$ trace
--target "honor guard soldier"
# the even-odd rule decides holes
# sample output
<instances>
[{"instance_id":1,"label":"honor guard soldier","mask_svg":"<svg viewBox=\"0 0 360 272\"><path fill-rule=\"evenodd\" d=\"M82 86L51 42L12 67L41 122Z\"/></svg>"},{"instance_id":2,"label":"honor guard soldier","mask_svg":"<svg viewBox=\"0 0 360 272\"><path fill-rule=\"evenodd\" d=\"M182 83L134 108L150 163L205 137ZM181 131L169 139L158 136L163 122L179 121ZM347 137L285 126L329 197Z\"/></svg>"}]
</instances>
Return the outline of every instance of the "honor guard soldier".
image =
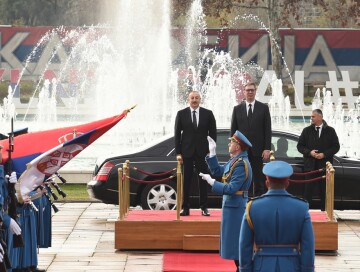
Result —
<instances>
[{"instance_id":1,"label":"honor guard soldier","mask_svg":"<svg viewBox=\"0 0 360 272\"><path fill-rule=\"evenodd\" d=\"M4 176L4 166L0 165L0 184L1 190L0 188L1 194L0 201L2 206L1 211L2 209L2 231L3 229L2 238L6 245L7 253L8 265L6 265L8 269L16 267L18 263L18 252L14 245L14 238L13 240L14 235L21 235L22 231L19 225L8 213L8 206L9 202L8 191L8 183L15 184L17 180L16 177L16 173L14 172L11 173L10 178L8 175Z\"/></svg>"},{"instance_id":2,"label":"honor guard soldier","mask_svg":"<svg viewBox=\"0 0 360 272\"><path fill-rule=\"evenodd\" d=\"M7 180L4 174L4 166L0 164L0 217L1 221L0 226L1 224L0 237L0 264L1 266L5 264L6 268L9 269L16 263L16 259L17 255L9 254L13 246L13 242L12 238L14 234L19 235L21 234L21 229L14 219L11 218L7 213L7 199L8 195L7 190L8 186L7 185ZM14 177L15 173L11 175L9 183L13 180L11 177ZM13 259L10 258L13 257Z\"/></svg>"},{"instance_id":3,"label":"honor guard soldier","mask_svg":"<svg viewBox=\"0 0 360 272\"><path fill-rule=\"evenodd\" d=\"M32 203L32 196L38 192L35 190L26 195L21 195L22 201L23 203L18 205L17 211L20 215L20 225L22 226L22 230L24 242L24 246L13 249L12 253L18 254L18 262L16 266L13 266L13 272L42 272L46 270L37 268L38 263L37 248L37 237L36 218L36 214L37 210L34 209ZM11 182L16 183L17 179L16 175L10 177Z\"/></svg>"},{"instance_id":4,"label":"honor guard soldier","mask_svg":"<svg viewBox=\"0 0 360 272\"><path fill-rule=\"evenodd\" d=\"M213 176L222 176L222 182L215 181L210 175L201 173L200 176L208 182L212 187L212 191L223 196L222 209L221 234L220 243L220 256L225 259L234 260L237 271L239 266L238 255L239 257L238 245L242 216L244 214L246 205L248 198L248 190L251 185L252 179L252 170L248 158L247 150L252 146L248 140L241 132L236 131L230 139L228 146L230 155L230 160L224 165L219 165L215 150L217 145L214 140L208 136L209 148L210 153L206 158L210 171Z\"/></svg>"},{"instance_id":5,"label":"honor guard soldier","mask_svg":"<svg viewBox=\"0 0 360 272\"><path fill-rule=\"evenodd\" d=\"M36 213L37 217L36 219L37 231L37 244L39 248L47 248L51 247L52 243L52 217L51 204L50 204L48 199L44 193L42 193L41 197L34 200L33 201L34 205L35 205L39 212ZM47 193L50 194L46 186L43 190L46 190Z\"/></svg>"},{"instance_id":6,"label":"honor guard soldier","mask_svg":"<svg viewBox=\"0 0 360 272\"><path fill-rule=\"evenodd\" d=\"M289 184L289 178L293 172L291 165L282 161L274 161L264 165L263 172L266 177L266 185L268 188L268 192L248 202L243 219L240 233L239 250L240 271L274 271L291 271L314 272L315 247L314 236L309 210L309 206L307 202L288 193L286 190Z\"/></svg>"}]
</instances>

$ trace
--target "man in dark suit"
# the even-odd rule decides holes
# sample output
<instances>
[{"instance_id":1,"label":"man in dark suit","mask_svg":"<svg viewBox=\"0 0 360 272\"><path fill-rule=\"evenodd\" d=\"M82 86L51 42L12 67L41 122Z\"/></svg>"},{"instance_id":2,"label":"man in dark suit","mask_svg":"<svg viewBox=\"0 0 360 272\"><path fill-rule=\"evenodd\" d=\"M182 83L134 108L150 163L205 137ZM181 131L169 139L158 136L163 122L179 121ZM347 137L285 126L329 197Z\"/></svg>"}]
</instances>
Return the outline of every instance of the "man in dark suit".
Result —
<instances>
[{"instance_id":1,"label":"man in dark suit","mask_svg":"<svg viewBox=\"0 0 360 272\"><path fill-rule=\"evenodd\" d=\"M253 144L252 148L250 148L248 156L253 172L253 192L254 196L259 196L266 192L265 185L265 177L262 173L263 161L269 161L271 145L271 119L269 109L267 105L259 101L255 100L256 92L256 84L252 82L248 82L245 86L244 93L245 100L238 105L234 107L232 115L231 126L231 136L238 130L245 135L245 137Z\"/></svg>"},{"instance_id":2,"label":"man in dark suit","mask_svg":"<svg viewBox=\"0 0 360 272\"><path fill-rule=\"evenodd\" d=\"M323 118L323 112L319 109L312 110L311 119L311 125L304 128L299 138L297 146L298 151L303 154L304 162L304 171L307 172L323 168L325 167L327 161L333 163L333 156L339 151L340 147L338 136L334 128L328 125L326 121ZM314 187L319 185L320 206L321 210L325 211L325 200L326 184L324 180L323 181L315 182L305 183L305 188L304 197L309 203L312 209L312 200ZM311 179L319 176L323 173L319 172L314 174L309 174L304 177L307 179Z\"/></svg>"},{"instance_id":3,"label":"man in dark suit","mask_svg":"<svg viewBox=\"0 0 360 272\"><path fill-rule=\"evenodd\" d=\"M191 188L191 183L193 176L193 172L194 164L197 172L208 173L208 167L205 161L205 157L209 152L207 136L209 136L216 141L216 123L214 115L210 110L200 107L201 98L200 93L196 91L191 91L188 97L189 107L178 111L175 122L175 147L177 158L183 165L184 176L183 191L183 202L181 216L188 216L190 213L190 209L189 196ZM201 179L198 179L199 183L200 203L200 207L202 210L202 215L206 216L210 215L208 210L207 201L207 182Z\"/></svg>"}]
</instances>

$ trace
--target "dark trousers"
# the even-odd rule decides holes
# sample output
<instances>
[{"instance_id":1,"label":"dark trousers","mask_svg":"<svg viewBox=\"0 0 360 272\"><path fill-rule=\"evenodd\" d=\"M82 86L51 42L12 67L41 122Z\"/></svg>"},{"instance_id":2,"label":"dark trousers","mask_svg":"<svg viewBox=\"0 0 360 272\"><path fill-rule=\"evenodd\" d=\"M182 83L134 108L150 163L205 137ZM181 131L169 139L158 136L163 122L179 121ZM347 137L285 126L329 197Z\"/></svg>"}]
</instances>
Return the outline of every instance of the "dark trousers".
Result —
<instances>
[{"instance_id":1,"label":"dark trousers","mask_svg":"<svg viewBox=\"0 0 360 272\"><path fill-rule=\"evenodd\" d=\"M252 187L252 191L251 189L249 190L253 192L253 196L259 196L265 193L267 190L265 186L265 179L266 179L263 173L262 172L263 166L263 162L262 157L254 156L253 155L250 149L249 151L249 160L252 168L253 178Z\"/></svg>"},{"instance_id":2,"label":"dark trousers","mask_svg":"<svg viewBox=\"0 0 360 272\"><path fill-rule=\"evenodd\" d=\"M239 260L234 260L234 261L236 268L236 272L239 272Z\"/></svg>"},{"instance_id":3,"label":"dark trousers","mask_svg":"<svg viewBox=\"0 0 360 272\"><path fill-rule=\"evenodd\" d=\"M318 188L319 195L320 201L320 209L325 212L325 203L326 185L326 181L324 180L319 180L313 182L305 183L304 192L304 197L308 202L311 209L312 207L313 193L315 188ZM321 176L318 174L314 174L316 175L307 175L306 174L305 179L311 179Z\"/></svg>"},{"instance_id":4,"label":"dark trousers","mask_svg":"<svg viewBox=\"0 0 360 272\"><path fill-rule=\"evenodd\" d=\"M190 209L190 205L189 200L194 170L194 165L198 176L199 172L205 173L209 173L208 167L205 160L205 156L201 157L195 155L191 158L183 158L183 169L184 173L183 188L183 200L182 209ZM194 178L198 180L200 199L200 208L207 208L207 200L208 202L207 189L208 185L206 181L198 177Z\"/></svg>"}]
</instances>

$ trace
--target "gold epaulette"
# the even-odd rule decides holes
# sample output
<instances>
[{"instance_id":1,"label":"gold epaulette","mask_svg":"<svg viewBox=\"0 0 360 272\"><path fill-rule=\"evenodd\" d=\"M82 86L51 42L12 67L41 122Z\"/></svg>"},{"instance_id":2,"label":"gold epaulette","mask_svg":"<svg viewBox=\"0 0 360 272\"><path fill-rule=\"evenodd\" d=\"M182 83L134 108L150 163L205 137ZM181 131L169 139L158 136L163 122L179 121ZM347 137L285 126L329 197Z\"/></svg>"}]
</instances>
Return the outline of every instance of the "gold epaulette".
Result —
<instances>
[{"instance_id":1,"label":"gold epaulette","mask_svg":"<svg viewBox=\"0 0 360 272\"><path fill-rule=\"evenodd\" d=\"M252 204L252 200L251 200L247 203L246 208L246 219L251 230L254 231L254 227L250 216L250 209Z\"/></svg>"}]
</instances>

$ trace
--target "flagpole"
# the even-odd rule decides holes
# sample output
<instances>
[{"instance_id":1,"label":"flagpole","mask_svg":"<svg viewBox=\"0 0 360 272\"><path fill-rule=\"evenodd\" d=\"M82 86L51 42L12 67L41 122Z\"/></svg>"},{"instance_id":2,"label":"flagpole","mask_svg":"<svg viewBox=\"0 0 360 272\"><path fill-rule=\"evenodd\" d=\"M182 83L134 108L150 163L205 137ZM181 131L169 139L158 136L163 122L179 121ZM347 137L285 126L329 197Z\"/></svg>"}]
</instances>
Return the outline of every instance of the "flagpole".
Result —
<instances>
[{"instance_id":1,"label":"flagpole","mask_svg":"<svg viewBox=\"0 0 360 272\"><path fill-rule=\"evenodd\" d=\"M127 112L128 113L132 110L138 105L136 103L135 105L128 109L127 109L122 113L126 114L124 115L127 116Z\"/></svg>"},{"instance_id":2,"label":"flagpole","mask_svg":"<svg viewBox=\"0 0 360 272\"><path fill-rule=\"evenodd\" d=\"M9 216L15 220L17 224L18 223L17 218L18 220L17 210L16 212L17 200L16 195L15 184L8 181L8 193L10 201L9 200L8 212ZM9 146L7 151L8 151L7 172L9 178L12 172L12 162L11 155L14 150L14 120L12 116L11 118L11 132L9 136ZM19 235L14 234L13 239L13 246L14 248L19 247L23 247L24 243L23 238L21 234Z\"/></svg>"}]
</instances>

